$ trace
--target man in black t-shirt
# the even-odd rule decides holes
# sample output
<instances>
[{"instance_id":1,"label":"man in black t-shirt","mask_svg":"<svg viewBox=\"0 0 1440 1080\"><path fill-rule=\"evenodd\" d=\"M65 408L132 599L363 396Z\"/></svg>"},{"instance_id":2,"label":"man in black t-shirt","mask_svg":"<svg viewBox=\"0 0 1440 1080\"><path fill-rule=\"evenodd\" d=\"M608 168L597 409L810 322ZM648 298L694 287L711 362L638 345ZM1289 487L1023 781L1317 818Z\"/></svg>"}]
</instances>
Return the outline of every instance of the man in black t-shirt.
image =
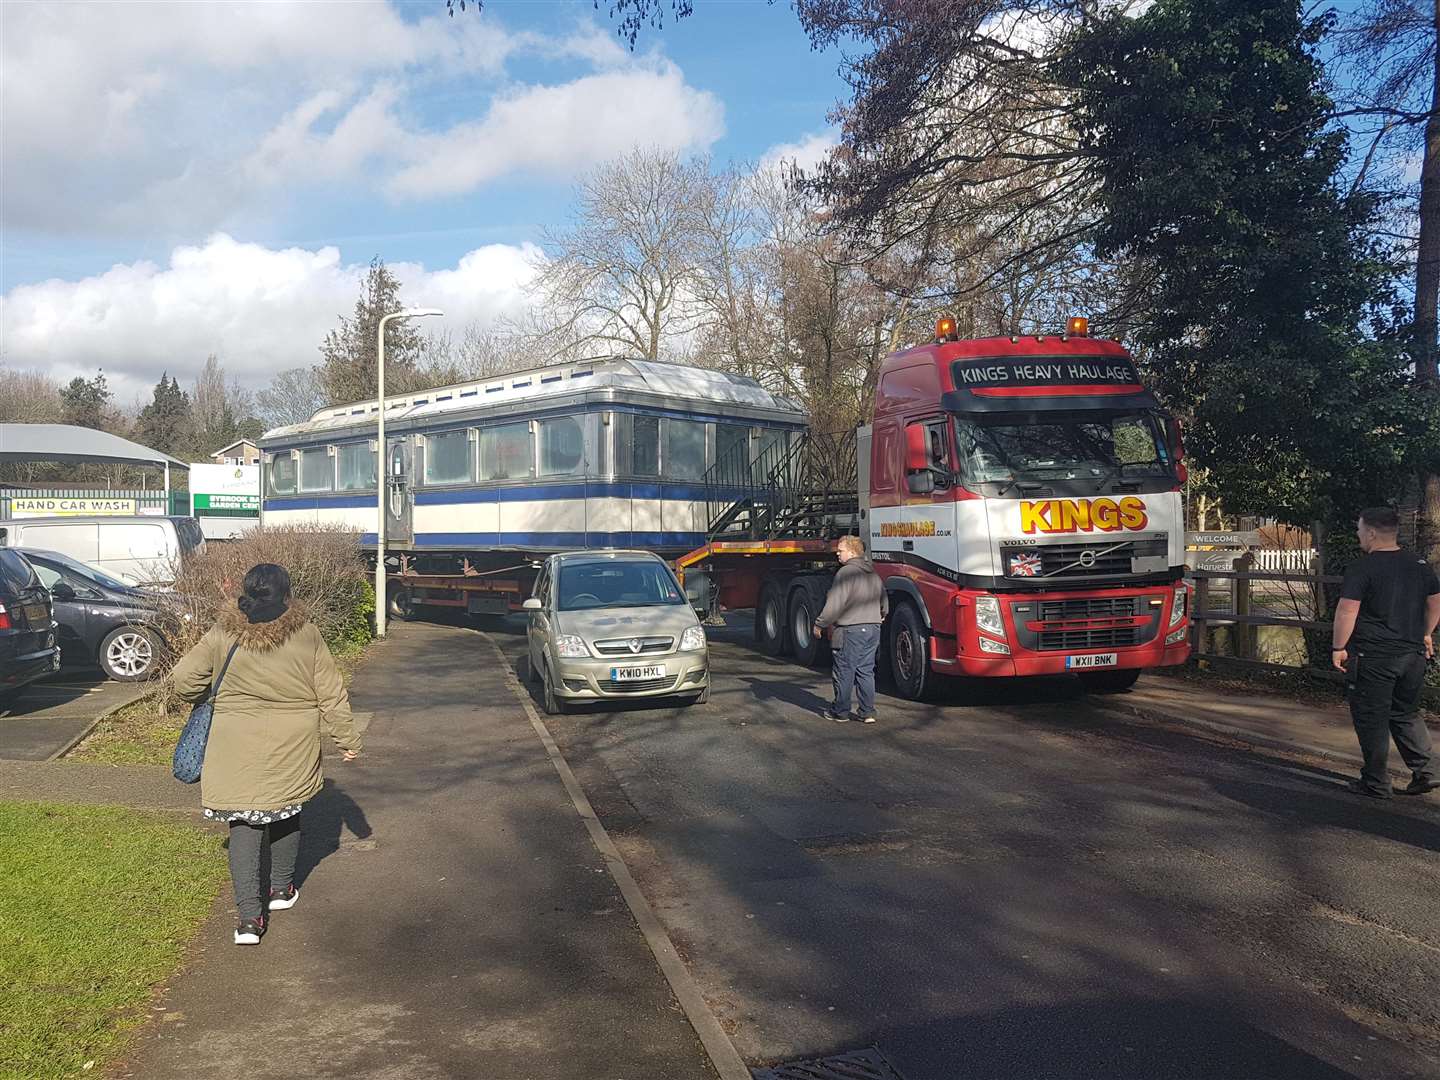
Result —
<instances>
[{"instance_id":1,"label":"man in black t-shirt","mask_svg":"<svg viewBox=\"0 0 1440 1080\"><path fill-rule=\"evenodd\" d=\"M1376 798L1389 798L1392 789L1387 767L1389 742L1392 737L1414 779L1401 793L1418 795L1440 788L1440 761L1432 754L1430 734L1418 712L1426 662L1434 655L1433 635L1440 620L1440 579L1422 557L1398 547L1398 514L1388 507L1363 510L1357 528L1363 556L1345 574L1333 626L1333 665L1346 673L1352 718L1365 762L1359 779L1348 783L1349 790Z\"/></svg>"}]
</instances>

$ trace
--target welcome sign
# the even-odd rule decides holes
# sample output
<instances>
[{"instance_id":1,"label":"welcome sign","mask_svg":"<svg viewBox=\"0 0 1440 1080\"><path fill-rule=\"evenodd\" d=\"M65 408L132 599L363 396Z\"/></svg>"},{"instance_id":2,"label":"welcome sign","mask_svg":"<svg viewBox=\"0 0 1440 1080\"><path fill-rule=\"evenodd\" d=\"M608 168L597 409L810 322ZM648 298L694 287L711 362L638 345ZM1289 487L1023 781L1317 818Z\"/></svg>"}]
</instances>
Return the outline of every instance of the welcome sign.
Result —
<instances>
[{"instance_id":1,"label":"welcome sign","mask_svg":"<svg viewBox=\"0 0 1440 1080\"><path fill-rule=\"evenodd\" d=\"M260 509L260 466L247 466L204 464L191 464L189 481L192 498L193 512L198 514L206 510L238 510L258 513Z\"/></svg>"}]
</instances>

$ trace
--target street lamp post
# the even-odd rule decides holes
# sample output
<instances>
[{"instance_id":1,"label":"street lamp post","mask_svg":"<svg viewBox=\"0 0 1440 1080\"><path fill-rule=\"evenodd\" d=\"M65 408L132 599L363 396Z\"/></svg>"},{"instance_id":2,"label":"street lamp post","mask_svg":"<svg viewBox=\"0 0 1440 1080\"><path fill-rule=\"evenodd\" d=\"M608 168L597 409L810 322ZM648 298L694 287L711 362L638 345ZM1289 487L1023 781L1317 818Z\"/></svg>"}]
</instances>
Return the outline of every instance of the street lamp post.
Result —
<instances>
[{"instance_id":1,"label":"street lamp post","mask_svg":"<svg viewBox=\"0 0 1440 1080\"><path fill-rule=\"evenodd\" d=\"M388 473L388 457L385 442L386 403L385 398L385 328L390 321L429 316L442 316L443 310L428 309L407 309L385 315L379 320L377 335L377 403L378 407L377 460L377 545L374 590L376 599L375 620L377 638L385 636L388 604L385 569L386 498L391 478Z\"/></svg>"}]
</instances>

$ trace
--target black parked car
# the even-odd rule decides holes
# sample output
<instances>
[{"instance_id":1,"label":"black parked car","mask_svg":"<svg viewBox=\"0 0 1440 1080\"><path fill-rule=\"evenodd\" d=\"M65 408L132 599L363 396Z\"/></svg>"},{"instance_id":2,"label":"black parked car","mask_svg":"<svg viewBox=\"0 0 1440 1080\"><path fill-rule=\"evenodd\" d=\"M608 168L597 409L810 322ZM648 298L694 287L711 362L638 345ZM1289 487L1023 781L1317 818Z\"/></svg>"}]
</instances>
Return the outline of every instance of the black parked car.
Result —
<instances>
[{"instance_id":1,"label":"black parked car","mask_svg":"<svg viewBox=\"0 0 1440 1080\"><path fill-rule=\"evenodd\" d=\"M26 557L17 551L0 547L0 705L7 703L24 685L59 669L60 656L50 594Z\"/></svg>"},{"instance_id":2,"label":"black parked car","mask_svg":"<svg viewBox=\"0 0 1440 1080\"><path fill-rule=\"evenodd\" d=\"M148 679L155 673L166 648L165 622L176 618L165 606L164 594L137 588L62 553L23 548L23 552L53 597L54 615L66 659L97 663L112 680L131 682Z\"/></svg>"}]
</instances>

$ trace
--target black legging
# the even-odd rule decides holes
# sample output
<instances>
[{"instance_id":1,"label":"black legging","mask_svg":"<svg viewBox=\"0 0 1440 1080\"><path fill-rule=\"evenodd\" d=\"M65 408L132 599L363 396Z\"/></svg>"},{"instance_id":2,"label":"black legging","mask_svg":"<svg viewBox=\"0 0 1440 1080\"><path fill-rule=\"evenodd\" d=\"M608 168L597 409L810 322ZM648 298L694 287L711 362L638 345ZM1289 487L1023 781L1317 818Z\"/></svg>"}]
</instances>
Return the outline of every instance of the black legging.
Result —
<instances>
[{"instance_id":1,"label":"black legging","mask_svg":"<svg viewBox=\"0 0 1440 1080\"><path fill-rule=\"evenodd\" d=\"M276 891L282 891L292 884L300 845L301 833L300 814L268 824L252 824L242 821L230 821L229 850L229 863L238 915L241 920L258 918L265 913L264 902L269 894L262 894L261 867L262 848L268 843L271 861L270 887Z\"/></svg>"}]
</instances>

